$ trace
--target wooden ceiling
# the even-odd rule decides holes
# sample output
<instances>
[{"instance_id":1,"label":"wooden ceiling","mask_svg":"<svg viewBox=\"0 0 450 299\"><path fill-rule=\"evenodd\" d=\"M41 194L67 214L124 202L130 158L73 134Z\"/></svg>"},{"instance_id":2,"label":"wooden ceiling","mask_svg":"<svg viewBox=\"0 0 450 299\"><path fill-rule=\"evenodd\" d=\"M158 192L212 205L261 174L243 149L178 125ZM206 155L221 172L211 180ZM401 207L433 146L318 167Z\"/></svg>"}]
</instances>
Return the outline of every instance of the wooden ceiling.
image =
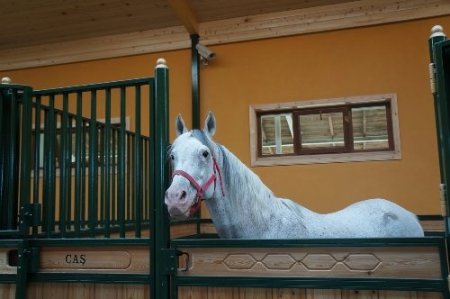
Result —
<instances>
[{"instance_id":1,"label":"wooden ceiling","mask_svg":"<svg viewBox=\"0 0 450 299\"><path fill-rule=\"evenodd\" d=\"M198 33L202 42L208 45L346 28L407 20L442 15L450 15L450 4L448 0L363 0L357 1L335 0L149 0L45 0L38 1L21 0L4 0L0 12L0 24L2 31L0 38L0 70L37 66L162 51L186 48L190 47L189 34Z\"/></svg>"}]
</instances>

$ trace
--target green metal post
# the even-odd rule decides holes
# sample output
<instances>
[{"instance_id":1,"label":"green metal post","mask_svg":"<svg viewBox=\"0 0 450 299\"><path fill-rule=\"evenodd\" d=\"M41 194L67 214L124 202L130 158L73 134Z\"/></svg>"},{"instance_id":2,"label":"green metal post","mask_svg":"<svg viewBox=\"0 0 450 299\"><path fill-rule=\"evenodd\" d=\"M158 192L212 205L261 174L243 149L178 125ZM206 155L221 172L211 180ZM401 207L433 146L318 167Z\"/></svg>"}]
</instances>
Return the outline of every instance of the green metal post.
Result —
<instances>
[{"instance_id":1,"label":"green metal post","mask_svg":"<svg viewBox=\"0 0 450 299\"><path fill-rule=\"evenodd\" d=\"M200 70L199 55L196 46L199 41L199 34L193 34L189 37L191 37L191 66L192 88L192 125L193 129L200 129Z\"/></svg>"},{"instance_id":2,"label":"green metal post","mask_svg":"<svg viewBox=\"0 0 450 299\"><path fill-rule=\"evenodd\" d=\"M5 184L3 187L6 191L7 208L8 214L6 215L7 221L7 229L16 229L17 222L16 221L17 209L18 183L18 172L19 158L18 154L19 146L18 142L19 134L19 128L18 97L18 90L12 87L9 91L9 101L8 105L9 111L9 126L8 124L9 138L7 143L6 164L7 170L5 180Z\"/></svg>"},{"instance_id":3,"label":"green metal post","mask_svg":"<svg viewBox=\"0 0 450 299\"><path fill-rule=\"evenodd\" d=\"M22 100L22 117L21 148L21 155L20 196L20 230L22 235L28 235L28 233L30 222L32 215L24 208L30 203L31 189L31 174L30 153L29 149L31 148L32 118L31 105L32 89L26 86L23 91Z\"/></svg>"},{"instance_id":4,"label":"green metal post","mask_svg":"<svg viewBox=\"0 0 450 299\"><path fill-rule=\"evenodd\" d=\"M438 145L439 151L440 174L441 182L441 199L442 211L445 222L445 234L447 246L447 268L450 262L449 242L450 224L449 217L450 213L449 206L450 202L448 189L448 185L450 178L450 130L449 107L448 102L450 99L450 91L447 85L450 80L450 69L448 69L450 62L450 53L447 55L444 54L444 48L440 46L447 40L441 26L434 26L429 39L430 59L431 59L430 70L431 87L434 99ZM450 49L450 44L448 48Z\"/></svg>"},{"instance_id":5,"label":"green metal post","mask_svg":"<svg viewBox=\"0 0 450 299\"><path fill-rule=\"evenodd\" d=\"M41 103L41 96L36 96L35 98L34 129L35 127L34 140L35 147L34 150L34 155L33 184L33 204L39 204L39 186L40 176L39 176L41 160L41 141L42 143L41 136L41 110L42 112ZM38 227L33 225L33 236L36 237L38 233Z\"/></svg>"},{"instance_id":6,"label":"green metal post","mask_svg":"<svg viewBox=\"0 0 450 299\"><path fill-rule=\"evenodd\" d=\"M153 163L152 172L150 176L154 183L153 188L152 213L153 218L151 236L152 241L151 256L151 264L153 283L151 290L151 298L169 298L170 283L170 277L165 268L165 251L169 246L170 240L168 215L164 203L164 194L169 181L169 172L168 161L166 158L166 151L169 144L168 135L168 119L169 111L168 94L169 90L168 81L168 69L164 59L158 59L155 74L155 84L154 89L155 97L151 104L151 118L150 131L154 146L153 151L155 159Z\"/></svg>"},{"instance_id":7,"label":"green metal post","mask_svg":"<svg viewBox=\"0 0 450 299\"><path fill-rule=\"evenodd\" d=\"M432 80L432 89L434 99L436 118L437 135L438 139L440 167L442 200L449 204L448 182L450 178L450 121L448 116L449 110L449 106L447 102L448 96L445 84L444 63L442 55L439 50L436 49L436 45L446 40L446 37L442 30L442 27L434 26L429 40L431 64L430 69ZM444 209L443 214L450 215L448 205ZM436 73L438 74L436 81L435 78Z\"/></svg>"},{"instance_id":8,"label":"green metal post","mask_svg":"<svg viewBox=\"0 0 450 299\"><path fill-rule=\"evenodd\" d=\"M25 299L27 296L27 290L28 270L30 251L28 247L28 240L21 240L18 247L18 261L16 281L16 290L15 299Z\"/></svg>"},{"instance_id":9,"label":"green metal post","mask_svg":"<svg viewBox=\"0 0 450 299\"><path fill-rule=\"evenodd\" d=\"M55 99L53 94L49 96L49 108L46 114L44 132L45 137L44 140L44 164L43 205L44 221L46 236L50 237L54 230L55 226L55 193L56 185L55 187L56 175L55 145L56 133L55 108Z\"/></svg>"}]
</instances>

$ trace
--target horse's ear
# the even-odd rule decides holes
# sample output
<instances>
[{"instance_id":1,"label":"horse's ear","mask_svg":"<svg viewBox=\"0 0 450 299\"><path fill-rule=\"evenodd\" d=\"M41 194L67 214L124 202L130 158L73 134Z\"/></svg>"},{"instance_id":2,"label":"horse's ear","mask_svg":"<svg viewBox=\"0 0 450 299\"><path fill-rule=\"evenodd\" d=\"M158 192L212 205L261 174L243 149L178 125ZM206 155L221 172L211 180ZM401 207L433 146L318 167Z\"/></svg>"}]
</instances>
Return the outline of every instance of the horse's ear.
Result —
<instances>
[{"instance_id":1,"label":"horse's ear","mask_svg":"<svg viewBox=\"0 0 450 299\"><path fill-rule=\"evenodd\" d=\"M176 130L177 136L181 135L182 134L188 132L188 130L182 117L181 114L179 114L176 119Z\"/></svg>"},{"instance_id":2,"label":"horse's ear","mask_svg":"<svg viewBox=\"0 0 450 299\"><path fill-rule=\"evenodd\" d=\"M215 134L216 128L216 121L213 112L209 111L207 117L205 121L204 132L210 136L212 136Z\"/></svg>"}]
</instances>

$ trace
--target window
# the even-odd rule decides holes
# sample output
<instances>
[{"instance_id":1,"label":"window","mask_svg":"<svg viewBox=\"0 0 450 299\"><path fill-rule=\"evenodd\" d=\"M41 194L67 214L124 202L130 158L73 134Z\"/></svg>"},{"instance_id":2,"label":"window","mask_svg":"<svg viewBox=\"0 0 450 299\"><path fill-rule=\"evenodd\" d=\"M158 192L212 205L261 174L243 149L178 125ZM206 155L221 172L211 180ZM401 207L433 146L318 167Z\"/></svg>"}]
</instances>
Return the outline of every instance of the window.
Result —
<instances>
[{"instance_id":1,"label":"window","mask_svg":"<svg viewBox=\"0 0 450 299\"><path fill-rule=\"evenodd\" d=\"M271 105L256 105L250 106L252 165L280 165L375 160L400 159L400 142L399 138L396 99L394 94L389 95L380 95L299 102Z\"/></svg>"}]
</instances>

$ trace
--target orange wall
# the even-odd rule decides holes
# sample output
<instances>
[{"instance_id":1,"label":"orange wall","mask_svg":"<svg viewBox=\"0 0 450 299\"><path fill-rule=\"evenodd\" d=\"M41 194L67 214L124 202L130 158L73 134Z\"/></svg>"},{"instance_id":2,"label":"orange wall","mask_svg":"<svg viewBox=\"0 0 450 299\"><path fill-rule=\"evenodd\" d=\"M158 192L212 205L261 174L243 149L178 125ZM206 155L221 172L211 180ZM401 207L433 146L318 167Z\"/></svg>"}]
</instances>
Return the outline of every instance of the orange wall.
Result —
<instances>
[{"instance_id":1,"label":"orange wall","mask_svg":"<svg viewBox=\"0 0 450 299\"><path fill-rule=\"evenodd\" d=\"M386 93L397 93L400 127L402 159L395 161L360 162L289 166L257 167L252 168L278 196L295 199L307 207L322 212L333 211L360 199L379 197L388 198L419 214L440 214L439 199L439 177L433 103L428 80L428 52L427 41L431 26L441 24L450 31L450 17L417 21L314 34L215 46L210 47L217 53L217 58L201 70L201 112L203 116L210 110L215 112L218 128L215 139L230 149L249 166L250 162L248 109L250 104L255 104ZM170 105L171 125L177 113L182 113L187 123L191 123L190 109L190 55L188 50L168 52L16 71L0 72L0 76L9 75L15 82L26 83L38 88L120 79L151 75L157 57L166 57L170 68Z\"/></svg>"}]
</instances>

